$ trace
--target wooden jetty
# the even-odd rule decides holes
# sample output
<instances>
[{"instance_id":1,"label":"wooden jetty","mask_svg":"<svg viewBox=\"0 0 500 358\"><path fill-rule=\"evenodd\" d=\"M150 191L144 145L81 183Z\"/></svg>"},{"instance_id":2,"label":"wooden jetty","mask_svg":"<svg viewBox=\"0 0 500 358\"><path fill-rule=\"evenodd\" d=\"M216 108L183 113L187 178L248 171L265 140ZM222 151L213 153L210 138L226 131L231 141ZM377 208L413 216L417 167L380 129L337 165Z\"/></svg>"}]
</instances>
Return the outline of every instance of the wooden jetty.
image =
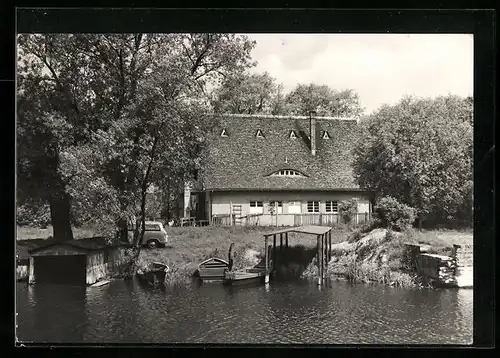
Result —
<instances>
[{"instance_id":1,"label":"wooden jetty","mask_svg":"<svg viewBox=\"0 0 500 358\"><path fill-rule=\"evenodd\" d=\"M302 226L289 228L276 231L270 233L264 234L265 247L268 248L268 244L271 237L273 241L272 250L272 257L277 258L276 254L277 246L277 237L279 234L280 244L280 252L284 245L288 249L289 241L288 233L292 232L312 235L316 236L317 242L317 254L318 278L318 285L321 285L326 278L326 271L328 267L328 263L331 258L331 235L332 227L310 225L312 226ZM264 283L269 283L270 272L278 265L271 265L270 258L270 250L266 250L264 274L265 278Z\"/></svg>"}]
</instances>

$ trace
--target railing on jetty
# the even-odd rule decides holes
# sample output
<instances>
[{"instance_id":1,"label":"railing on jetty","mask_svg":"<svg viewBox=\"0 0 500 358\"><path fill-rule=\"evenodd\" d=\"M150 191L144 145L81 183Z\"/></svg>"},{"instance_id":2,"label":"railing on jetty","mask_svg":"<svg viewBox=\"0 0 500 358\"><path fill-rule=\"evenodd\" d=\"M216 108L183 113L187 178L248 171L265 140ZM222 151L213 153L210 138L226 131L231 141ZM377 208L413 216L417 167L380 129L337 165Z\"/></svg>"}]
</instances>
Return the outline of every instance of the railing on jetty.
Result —
<instances>
[{"instance_id":1,"label":"railing on jetty","mask_svg":"<svg viewBox=\"0 0 500 358\"><path fill-rule=\"evenodd\" d=\"M245 226L295 226L318 225L332 226L349 223L355 225L360 225L368 222L371 217L371 213L360 213L352 215L347 219L336 213L309 213L305 214L250 214L243 216L239 216L227 214L221 214L213 215L211 219L211 225L218 226L234 226L238 225Z\"/></svg>"}]
</instances>

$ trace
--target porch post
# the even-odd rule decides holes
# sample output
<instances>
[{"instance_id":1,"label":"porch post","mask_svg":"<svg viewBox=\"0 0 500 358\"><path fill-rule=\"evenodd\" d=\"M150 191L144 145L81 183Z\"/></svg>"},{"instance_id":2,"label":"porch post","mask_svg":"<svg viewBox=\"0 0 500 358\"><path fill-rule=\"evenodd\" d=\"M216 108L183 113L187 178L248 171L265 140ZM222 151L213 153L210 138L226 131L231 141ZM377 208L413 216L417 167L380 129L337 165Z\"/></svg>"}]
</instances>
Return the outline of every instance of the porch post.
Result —
<instances>
[{"instance_id":1,"label":"porch post","mask_svg":"<svg viewBox=\"0 0 500 358\"><path fill-rule=\"evenodd\" d=\"M233 226L233 212L232 201L230 201L230 226Z\"/></svg>"}]
</instances>

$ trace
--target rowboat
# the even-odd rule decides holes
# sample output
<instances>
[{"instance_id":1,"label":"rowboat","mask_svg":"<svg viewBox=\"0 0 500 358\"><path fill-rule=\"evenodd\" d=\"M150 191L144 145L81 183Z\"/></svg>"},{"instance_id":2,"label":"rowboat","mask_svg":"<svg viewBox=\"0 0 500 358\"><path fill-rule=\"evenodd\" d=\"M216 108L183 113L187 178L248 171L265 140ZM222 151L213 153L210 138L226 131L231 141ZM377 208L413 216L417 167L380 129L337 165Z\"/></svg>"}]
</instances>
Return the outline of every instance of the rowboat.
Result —
<instances>
[{"instance_id":1,"label":"rowboat","mask_svg":"<svg viewBox=\"0 0 500 358\"><path fill-rule=\"evenodd\" d=\"M201 262L198 266L198 270L199 276L202 281L220 281L224 280L224 274L226 270L228 270L229 265L227 261L217 258L211 258Z\"/></svg>"},{"instance_id":2,"label":"rowboat","mask_svg":"<svg viewBox=\"0 0 500 358\"><path fill-rule=\"evenodd\" d=\"M258 272L238 271L231 272L227 272L224 280L224 284L233 286L251 284L264 283L265 271Z\"/></svg>"},{"instance_id":3,"label":"rowboat","mask_svg":"<svg viewBox=\"0 0 500 358\"><path fill-rule=\"evenodd\" d=\"M140 280L149 284L153 286L156 286L165 282L166 273L169 271L169 267L167 265L157 262L153 262L149 264L147 268L137 270L137 276Z\"/></svg>"}]
</instances>

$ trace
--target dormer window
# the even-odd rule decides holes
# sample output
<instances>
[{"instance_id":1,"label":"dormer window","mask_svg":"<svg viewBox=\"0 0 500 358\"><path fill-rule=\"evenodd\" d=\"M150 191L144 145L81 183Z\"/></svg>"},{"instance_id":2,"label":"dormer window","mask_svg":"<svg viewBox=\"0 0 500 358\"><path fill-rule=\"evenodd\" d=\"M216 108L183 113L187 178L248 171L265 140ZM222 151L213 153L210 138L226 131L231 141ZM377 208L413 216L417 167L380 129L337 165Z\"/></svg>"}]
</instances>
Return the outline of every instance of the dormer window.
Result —
<instances>
[{"instance_id":1,"label":"dormer window","mask_svg":"<svg viewBox=\"0 0 500 358\"><path fill-rule=\"evenodd\" d=\"M255 136L257 138L265 138L260 129L258 129Z\"/></svg>"},{"instance_id":2,"label":"dormer window","mask_svg":"<svg viewBox=\"0 0 500 358\"><path fill-rule=\"evenodd\" d=\"M228 137L228 135L225 129L222 129L221 133L220 134L221 137Z\"/></svg>"},{"instance_id":3,"label":"dormer window","mask_svg":"<svg viewBox=\"0 0 500 358\"><path fill-rule=\"evenodd\" d=\"M329 133L327 131L323 131L322 138L323 139L330 139Z\"/></svg>"},{"instance_id":4,"label":"dormer window","mask_svg":"<svg viewBox=\"0 0 500 358\"><path fill-rule=\"evenodd\" d=\"M289 138L292 139L296 139L297 137L297 135L295 131L293 130L291 130L289 134Z\"/></svg>"},{"instance_id":5,"label":"dormer window","mask_svg":"<svg viewBox=\"0 0 500 358\"><path fill-rule=\"evenodd\" d=\"M271 174L271 176L288 177L305 177L305 175L295 170L288 169L284 169L275 172Z\"/></svg>"}]
</instances>

